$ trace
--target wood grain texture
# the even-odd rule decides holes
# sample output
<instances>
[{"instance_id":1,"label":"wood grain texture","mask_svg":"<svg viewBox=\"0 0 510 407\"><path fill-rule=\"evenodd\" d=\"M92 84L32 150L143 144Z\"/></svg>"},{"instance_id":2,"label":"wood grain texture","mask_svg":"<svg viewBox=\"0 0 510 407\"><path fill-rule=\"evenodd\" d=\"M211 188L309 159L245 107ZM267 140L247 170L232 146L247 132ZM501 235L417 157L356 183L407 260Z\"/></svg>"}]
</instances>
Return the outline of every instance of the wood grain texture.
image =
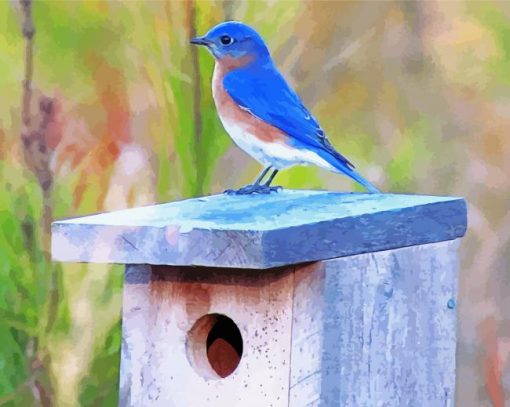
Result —
<instances>
[{"instance_id":1,"label":"wood grain texture","mask_svg":"<svg viewBox=\"0 0 510 407\"><path fill-rule=\"evenodd\" d=\"M297 269L295 273L295 298L293 306L290 406L417 406L424 407L453 406L455 389L456 314L455 307L457 284L457 241L437 243L325 261Z\"/></svg>"},{"instance_id":2,"label":"wood grain texture","mask_svg":"<svg viewBox=\"0 0 510 407\"><path fill-rule=\"evenodd\" d=\"M150 266L127 266L124 291L120 406L293 406L419 407L453 406L455 389L457 258L458 241L448 241L368 254L364 254L282 269L256 271L248 270ZM243 336L243 353L238 368L227 378L204 376L187 351L187 333L199 318L210 313L224 314L236 322Z\"/></svg>"},{"instance_id":3,"label":"wood grain texture","mask_svg":"<svg viewBox=\"0 0 510 407\"><path fill-rule=\"evenodd\" d=\"M246 196L217 195L160 205L144 207L55 222L52 226L52 255L55 260L67 261L136 264L197 265L202 266L263 269L421 244L455 239L464 235L466 228L466 204L461 198L408 195L341 193L323 191L301 191L285 190L277 194Z\"/></svg>"},{"instance_id":4,"label":"wood grain texture","mask_svg":"<svg viewBox=\"0 0 510 407\"><path fill-rule=\"evenodd\" d=\"M243 270L137 266L127 266L124 292L120 406L197 406L288 406L292 301L293 295L293 274L291 270L252 271ZM212 370L206 378L189 357L187 346L187 333L199 318L209 313L218 313L228 316L237 324L243 338L243 353L240 364L230 376L223 378L213 378Z\"/></svg>"}]
</instances>

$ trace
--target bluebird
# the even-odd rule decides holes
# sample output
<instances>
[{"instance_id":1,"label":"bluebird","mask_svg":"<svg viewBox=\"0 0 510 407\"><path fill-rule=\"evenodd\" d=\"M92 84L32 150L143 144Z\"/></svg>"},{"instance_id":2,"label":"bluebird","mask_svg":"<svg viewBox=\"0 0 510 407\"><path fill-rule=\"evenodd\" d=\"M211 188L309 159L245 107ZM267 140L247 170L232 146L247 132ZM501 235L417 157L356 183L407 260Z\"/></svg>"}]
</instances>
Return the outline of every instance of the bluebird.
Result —
<instances>
[{"instance_id":1,"label":"bluebird","mask_svg":"<svg viewBox=\"0 0 510 407\"><path fill-rule=\"evenodd\" d=\"M265 167L254 183L235 191L229 190L225 192L239 194L266 193L277 191L282 187L270 186L279 170L296 165L316 165L330 171L344 174L356 181L372 193L379 193L378 189L354 170L354 165L332 146L318 122L306 107L278 70L263 39L254 29L240 22L228 21L213 27L206 35L192 39L190 43L205 46L215 58L215 65L212 83L213 96L219 117L226 131L239 147ZM272 170L269 176L264 183L264 178Z\"/></svg>"}]
</instances>

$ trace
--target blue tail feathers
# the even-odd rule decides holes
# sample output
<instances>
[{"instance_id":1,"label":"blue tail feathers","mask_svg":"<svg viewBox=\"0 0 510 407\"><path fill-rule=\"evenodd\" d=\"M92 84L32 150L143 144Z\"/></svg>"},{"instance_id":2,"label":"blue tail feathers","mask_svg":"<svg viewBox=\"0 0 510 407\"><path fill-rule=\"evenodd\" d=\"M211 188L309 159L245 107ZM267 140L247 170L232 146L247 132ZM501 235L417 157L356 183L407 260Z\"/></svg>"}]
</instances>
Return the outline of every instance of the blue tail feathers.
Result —
<instances>
[{"instance_id":1,"label":"blue tail feathers","mask_svg":"<svg viewBox=\"0 0 510 407\"><path fill-rule=\"evenodd\" d=\"M365 187L368 192L373 193L381 193L380 190L367 180L354 170L346 167L343 165L341 165L345 168L338 168L339 170L357 182L364 187Z\"/></svg>"},{"instance_id":2,"label":"blue tail feathers","mask_svg":"<svg viewBox=\"0 0 510 407\"><path fill-rule=\"evenodd\" d=\"M362 176L352 168L351 168L343 162L338 159L328 152L324 151L323 154L319 153L319 155L338 171L348 176L357 182L365 188L368 192L373 193L381 193L380 190Z\"/></svg>"}]
</instances>

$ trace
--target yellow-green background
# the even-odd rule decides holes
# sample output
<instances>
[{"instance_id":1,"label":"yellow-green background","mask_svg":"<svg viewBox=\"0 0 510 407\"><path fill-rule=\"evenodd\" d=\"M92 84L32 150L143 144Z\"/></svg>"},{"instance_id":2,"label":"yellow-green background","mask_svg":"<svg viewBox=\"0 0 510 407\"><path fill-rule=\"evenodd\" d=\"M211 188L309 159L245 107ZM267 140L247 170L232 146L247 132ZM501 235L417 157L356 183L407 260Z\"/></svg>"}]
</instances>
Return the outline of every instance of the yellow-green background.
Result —
<instances>
[{"instance_id":1,"label":"yellow-green background","mask_svg":"<svg viewBox=\"0 0 510 407\"><path fill-rule=\"evenodd\" d=\"M248 2L150 1L36 1L33 6L35 30L34 81L34 113L41 94L53 98L56 110L49 127L51 169L54 179L51 201L54 219L217 192L249 182L261 168L233 145L217 119L209 85L214 62L207 52L187 45L190 37L229 17L252 24L267 40L278 65L320 121L335 146L383 191L464 196L469 205L469 231L461 247L457 405L462 406L499 406L510 397L510 96L510 2L439 1L391 2L252 1ZM36 176L27 169L20 140L21 86L24 69L24 42L20 32L20 10L16 1L1 1L0 6L0 405L113 406L117 402L122 276L121 267L49 263L45 255L48 239L41 224L43 199ZM318 169L301 167L279 173L276 183L293 188L358 189L346 179Z\"/></svg>"}]
</instances>

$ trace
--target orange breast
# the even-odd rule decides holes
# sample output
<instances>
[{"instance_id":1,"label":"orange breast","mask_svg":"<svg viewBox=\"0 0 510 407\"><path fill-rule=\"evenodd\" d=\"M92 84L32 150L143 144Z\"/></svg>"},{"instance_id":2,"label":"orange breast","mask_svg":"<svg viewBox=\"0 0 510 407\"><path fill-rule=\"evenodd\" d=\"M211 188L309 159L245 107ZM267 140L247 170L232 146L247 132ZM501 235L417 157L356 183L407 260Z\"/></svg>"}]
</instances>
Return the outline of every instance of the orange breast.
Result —
<instances>
[{"instance_id":1,"label":"orange breast","mask_svg":"<svg viewBox=\"0 0 510 407\"><path fill-rule=\"evenodd\" d=\"M241 66L229 59L216 62L213 78L213 95L219 116L223 122L235 122L238 126L242 127L245 132L255 137L261 141L273 143L274 142L284 142L287 137L281 130L268 124L240 107L225 90L223 84L223 79L228 72Z\"/></svg>"}]
</instances>

